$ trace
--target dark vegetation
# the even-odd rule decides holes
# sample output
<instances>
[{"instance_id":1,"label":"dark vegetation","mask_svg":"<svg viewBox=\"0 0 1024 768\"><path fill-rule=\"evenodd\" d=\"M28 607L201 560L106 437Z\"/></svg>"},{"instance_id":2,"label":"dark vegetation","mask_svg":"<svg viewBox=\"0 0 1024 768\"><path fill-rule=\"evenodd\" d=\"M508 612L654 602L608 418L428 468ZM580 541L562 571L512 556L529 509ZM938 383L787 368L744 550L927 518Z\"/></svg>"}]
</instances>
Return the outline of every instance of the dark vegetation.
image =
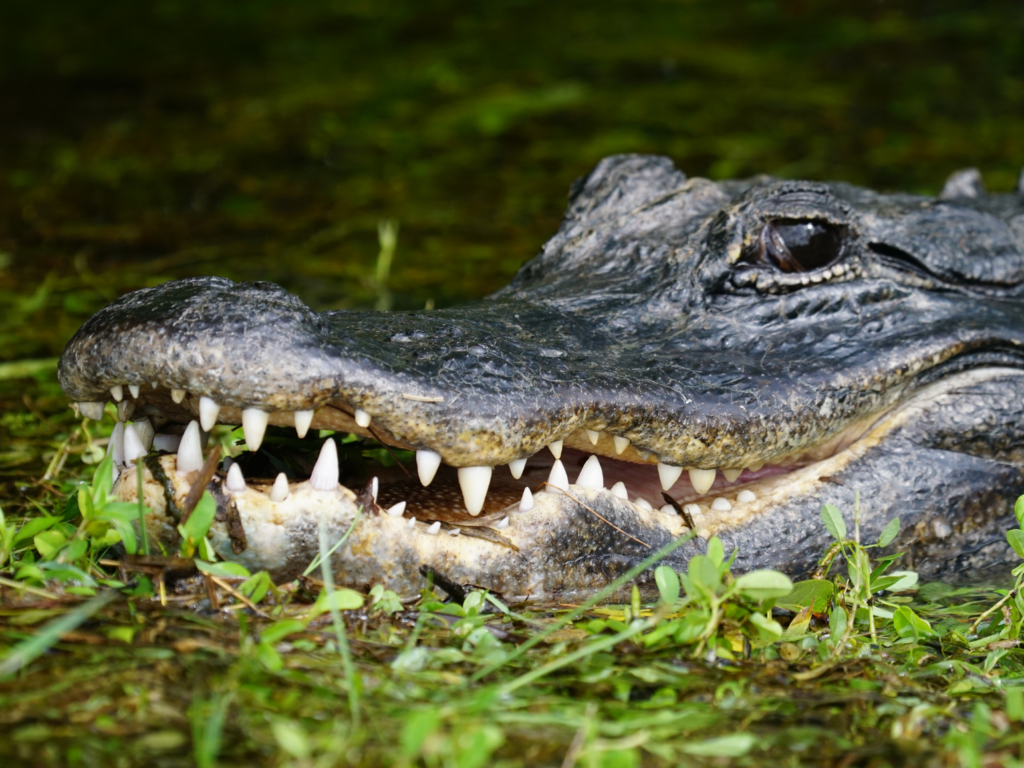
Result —
<instances>
[{"instance_id":1,"label":"dark vegetation","mask_svg":"<svg viewBox=\"0 0 1024 768\"><path fill-rule=\"evenodd\" d=\"M664 152L691 175L832 178L888 189L934 192L956 167L979 166L991 190L1012 189L1024 156L1024 13L1018 3L900 3L861 7L835 3L487 3L355 3L30 2L7 0L0 8L0 500L5 516L0 537L0 759L5 765L422 764L655 765L667 764L1019 765L1024 717L1020 596L994 585L966 588L917 583L855 542L854 509L823 512L838 545L823 557L850 564L788 593L778 576L732 580L725 551L677 576L661 571L658 595L636 595L630 605L508 605L475 592L448 604L440 587L410 605L381 590L367 596L330 588L322 570L287 586L190 559L201 550L202 517L197 517L175 579L160 580L163 565L127 557L136 510L109 503L93 476L113 422L77 424L54 380L56 358L66 340L89 314L126 290L192 274L275 280L315 307L440 307L496 289L555 231L569 183L607 153ZM400 223L393 261L381 266L378 222Z\"/></svg>"}]
</instances>

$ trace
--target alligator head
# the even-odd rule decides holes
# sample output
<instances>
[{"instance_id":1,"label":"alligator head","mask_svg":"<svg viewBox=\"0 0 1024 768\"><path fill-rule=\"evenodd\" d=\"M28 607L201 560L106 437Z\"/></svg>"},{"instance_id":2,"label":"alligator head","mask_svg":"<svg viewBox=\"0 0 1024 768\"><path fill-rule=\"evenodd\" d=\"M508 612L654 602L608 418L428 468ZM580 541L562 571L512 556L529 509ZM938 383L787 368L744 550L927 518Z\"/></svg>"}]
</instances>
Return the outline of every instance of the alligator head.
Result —
<instances>
[{"instance_id":1,"label":"alligator head","mask_svg":"<svg viewBox=\"0 0 1024 768\"><path fill-rule=\"evenodd\" d=\"M250 452L258 449L268 423L360 434L415 452L420 483L392 472L358 496L367 478L339 478L336 445L329 440L309 478L246 479L237 466L209 483L220 508L211 536L221 555L286 577L300 571L317 551L321 527L335 540L363 513L334 561L339 580L359 587L381 581L404 593L422 586L421 567L510 595L548 595L594 589L692 527L698 535L671 556L683 562L712 534L740 550L737 565L807 572L826 545L818 510L828 502L851 514L858 491L860 533L871 541L892 516L902 520L898 545L927 574L975 575L1005 566L1008 550L1002 535L1024 475L1024 195L985 196L963 176L954 178L941 198L878 193L847 185L759 179L719 183L683 175L664 157L620 156L607 159L573 188L562 228L505 289L463 308L416 312L314 312L277 285L201 278L176 281L125 295L90 319L66 346L59 381L84 414L96 416L111 396L136 424L114 433L119 462L145 454L154 432L193 421L242 425ZM178 452L146 459L151 533L173 543L178 505L203 463L200 429L196 426L154 444ZM133 498L134 474L118 490Z\"/></svg>"}]
</instances>

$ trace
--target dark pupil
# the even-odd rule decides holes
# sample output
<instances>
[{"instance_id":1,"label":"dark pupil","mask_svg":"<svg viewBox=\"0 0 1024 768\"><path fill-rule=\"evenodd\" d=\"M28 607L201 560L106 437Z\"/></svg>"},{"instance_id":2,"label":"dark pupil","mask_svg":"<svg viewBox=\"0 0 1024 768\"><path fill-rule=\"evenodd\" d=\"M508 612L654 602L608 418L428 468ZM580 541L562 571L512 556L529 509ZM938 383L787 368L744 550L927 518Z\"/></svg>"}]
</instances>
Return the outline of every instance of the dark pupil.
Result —
<instances>
[{"instance_id":1,"label":"dark pupil","mask_svg":"<svg viewBox=\"0 0 1024 768\"><path fill-rule=\"evenodd\" d=\"M839 256L841 243L839 233L836 228L817 222L776 220L772 225L785 244L791 255L805 272L828 266Z\"/></svg>"}]
</instances>

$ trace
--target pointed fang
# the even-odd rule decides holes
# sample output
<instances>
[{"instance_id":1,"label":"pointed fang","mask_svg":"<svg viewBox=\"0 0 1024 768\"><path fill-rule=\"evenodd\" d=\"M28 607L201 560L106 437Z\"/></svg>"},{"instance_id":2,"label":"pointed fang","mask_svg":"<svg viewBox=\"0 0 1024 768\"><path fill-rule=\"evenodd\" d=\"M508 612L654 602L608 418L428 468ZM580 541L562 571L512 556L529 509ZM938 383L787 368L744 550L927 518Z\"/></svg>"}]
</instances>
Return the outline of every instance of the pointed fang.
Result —
<instances>
[{"instance_id":1,"label":"pointed fang","mask_svg":"<svg viewBox=\"0 0 1024 768\"><path fill-rule=\"evenodd\" d=\"M669 491L682 474L683 468L668 465L658 462L658 472L661 485L663 491Z\"/></svg>"},{"instance_id":2,"label":"pointed fang","mask_svg":"<svg viewBox=\"0 0 1024 768\"><path fill-rule=\"evenodd\" d=\"M716 478L717 470L713 469L708 470L696 469L691 469L689 472L689 477L692 485L697 493L703 495L711 488Z\"/></svg>"},{"instance_id":3,"label":"pointed fang","mask_svg":"<svg viewBox=\"0 0 1024 768\"><path fill-rule=\"evenodd\" d=\"M220 409L220 406L207 396L201 396L199 402L199 410L200 424L203 431L208 432L216 425Z\"/></svg>"},{"instance_id":4,"label":"pointed fang","mask_svg":"<svg viewBox=\"0 0 1024 768\"><path fill-rule=\"evenodd\" d=\"M610 490L613 495L624 500L628 500L628 495L627 490L623 482L619 481L614 484Z\"/></svg>"},{"instance_id":5,"label":"pointed fang","mask_svg":"<svg viewBox=\"0 0 1024 768\"><path fill-rule=\"evenodd\" d=\"M312 471L310 479L310 485L313 489L323 491L334 491L338 488L339 471L338 454L334 438L328 438L324 443L316 463Z\"/></svg>"},{"instance_id":6,"label":"pointed fang","mask_svg":"<svg viewBox=\"0 0 1024 768\"><path fill-rule=\"evenodd\" d=\"M562 453L563 445L563 440L557 440L550 443L548 447L550 451L556 460L560 458Z\"/></svg>"},{"instance_id":7,"label":"pointed fang","mask_svg":"<svg viewBox=\"0 0 1024 768\"><path fill-rule=\"evenodd\" d=\"M737 469L723 469L722 473L726 481L730 483L734 483L738 478L742 472L743 468Z\"/></svg>"},{"instance_id":8,"label":"pointed fang","mask_svg":"<svg viewBox=\"0 0 1024 768\"><path fill-rule=\"evenodd\" d=\"M305 437L311 425L315 412L314 410L304 410L294 412L294 422L297 436L301 439Z\"/></svg>"},{"instance_id":9,"label":"pointed fang","mask_svg":"<svg viewBox=\"0 0 1024 768\"><path fill-rule=\"evenodd\" d=\"M509 525L510 519L508 516L506 516L492 527L499 530L507 529Z\"/></svg>"},{"instance_id":10,"label":"pointed fang","mask_svg":"<svg viewBox=\"0 0 1024 768\"><path fill-rule=\"evenodd\" d=\"M203 466L204 460L202 450L199 422L191 421L188 425L179 443L176 463L177 471L182 475L199 469Z\"/></svg>"},{"instance_id":11,"label":"pointed fang","mask_svg":"<svg viewBox=\"0 0 1024 768\"><path fill-rule=\"evenodd\" d=\"M362 428L368 428L371 422L371 416L363 410L357 408L354 415L354 419L357 425Z\"/></svg>"},{"instance_id":12,"label":"pointed fang","mask_svg":"<svg viewBox=\"0 0 1024 768\"><path fill-rule=\"evenodd\" d=\"M477 467L462 467L458 469L458 478L467 511L474 516L479 515L485 501L492 473L492 468L487 466L479 466Z\"/></svg>"},{"instance_id":13,"label":"pointed fang","mask_svg":"<svg viewBox=\"0 0 1024 768\"><path fill-rule=\"evenodd\" d=\"M241 493L245 491L247 487L240 467L238 463L234 461L231 465L228 471L224 486L229 492L236 493Z\"/></svg>"},{"instance_id":14,"label":"pointed fang","mask_svg":"<svg viewBox=\"0 0 1024 768\"><path fill-rule=\"evenodd\" d=\"M429 486L434 478L441 463L442 456L438 453L428 449L423 449L416 452L416 460L418 477L423 486Z\"/></svg>"},{"instance_id":15,"label":"pointed fang","mask_svg":"<svg viewBox=\"0 0 1024 768\"><path fill-rule=\"evenodd\" d=\"M290 489L286 475L283 472L278 474L270 491L269 497L272 502L283 502L290 496Z\"/></svg>"},{"instance_id":16,"label":"pointed fang","mask_svg":"<svg viewBox=\"0 0 1024 768\"><path fill-rule=\"evenodd\" d=\"M527 512L534 507L534 499L531 491L528 487L524 488L523 495L518 508L520 512Z\"/></svg>"},{"instance_id":17,"label":"pointed fang","mask_svg":"<svg viewBox=\"0 0 1024 768\"><path fill-rule=\"evenodd\" d=\"M134 399L138 399L140 392L140 388L138 384L128 385L129 392Z\"/></svg>"},{"instance_id":18,"label":"pointed fang","mask_svg":"<svg viewBox=\"0 0 1024 768\"><path fill-rule=\"evenodd\" d=\"M592 445L596 445L599 441L600 433L597 431L587 429L586 433Z\"/></svg>"},{"instance_id":19,"label":"pointed fang","mask_svg":"<svg viewBox=\"0 0 1024 768\"><path fill-rule=\"evenodd\" d=\"M563 491L567 491L569 484L567 475L564 466L560 460L556 460L552 466L547 482L548 485Z\"/></svg>"},{"instance_id":20,"label":"pointed fang","mask_svg":"<svg viewBox=\"0 0 1024 768\"><path fill-rule=\"evenodd\" d=\"M171 395L172 401L176 404L180 404L183 400L187 392L183 389L171 389Z\"/></svg>"},{"instance_id":21,"label":"pointed fang","mask_svg":"<svg viewBox=\"0 0 1024 768\"><path fill-rule=\"evenodd\" d=\"M123 449L124 459L126 463L131 463L144 456L148 452L133 424L127 424L124 428L124 438Z\"/></svg>"},{"instance_id":22,"label":"pointed fang","mask_svg":"<svg viewBox=\"0 0 1024 768\"><path fill-rule=\"evenodd\" d=\"M526 466L527 458L521 458L509 462L508 466L512 475L516 479L520 479Z\"/></svg>"},{"instance_id":23,"label":"pointed fang","mask_svg":"<svg viewBox=\"0 0 1024 768\"><path fill-rule=\"evenodd\" d=\"M586 460L580 472L575 484L578 486L598 490L603 489L604 485L603 471L598 458L595 454Z\"/></svg>"},{"instance_id":24,"label":"pointed fang","mask_svg":"<svg viewBox=\"0 0 1024 768\"><path fill-rule=\"evenodd\" d=\"M401 501L386 510L386 515L394 517L402 517L406 508L406 501Z\"/></svg>"},{"instance_id":25,"label":"pointed fang","mask_svg":"<svg viewBox=\"0 0 1024 768\"><path fill-rule=\"evenodd\" d=\"M121 402L123 398L123 389L122 385L115 385L110 388L111 395L116 402Z\"/></svg>"},{"instance_id":26,"label":"pointed fang","mask_svg":"<svg viewBox=\"0 0 1024 768\"><path fill-rule=\"evenodd\" d=\"M441 525L440 521L436 521L426 528L426 533L430 535L437 535L440 531Z\"/></svg>"},{"instance_id":27,"label":"pointed fang","mask_svg":"<svg viewBox=\"0 0 1024 768\"><path fill-rule=\"evenodd\" d=\"M252 408L242 410L242 422L243 432L247 446L249 451L257 451L262 442L268 423L269 417L268 413L258 409Z\"/></svg>"},{"instance_id":28,"label":"pointed fang","mask_svg":"<svg viewBox=\"0 0 1024 768\"><path fill-rule=\"evenodd\" d=\"M630 441L626 438L618 436L614 436L613 441L616 454L621 455L630 444Z\"/></svg>"}]
</instances>

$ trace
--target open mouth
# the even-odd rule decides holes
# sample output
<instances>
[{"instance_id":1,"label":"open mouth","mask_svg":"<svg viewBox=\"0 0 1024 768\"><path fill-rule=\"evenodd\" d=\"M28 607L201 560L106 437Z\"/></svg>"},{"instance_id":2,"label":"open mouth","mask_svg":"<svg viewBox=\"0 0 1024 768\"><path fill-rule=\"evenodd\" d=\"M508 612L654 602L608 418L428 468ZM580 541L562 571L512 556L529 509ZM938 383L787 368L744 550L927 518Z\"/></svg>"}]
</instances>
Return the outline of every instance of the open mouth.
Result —
<instances>
[{"instance_id":1,"label":"open mouth","mask_svg":"<svg viewBox=\"0 0 1024 768\"><path fill-rule=\"evenodd\" d=\"M826 474L844 464L834 460L857 443L876 419L862 420L821 444L778 457L771 463L717 469L683 468L666 464L625 438L590 429L578 429L532 456L516 459L503 466L450 466L431 448L415 449L394 439L389 430L374 426L372 415L345 404L334 404L312 411L291 413L220 407L213 397L152 386L116 385L110 389L122 424L115 430L110 449L119 468L151 452L168 454L167 467L183 478L201 469L206 459L204 449L210 432L218 425L240 426L247 452L223 461L216 478L228 495L262 493L270 505L279 504L301 490L332 492L341 487L357 492L372 486L373 511L430 525L437 522L468 527L508 526L510 513L529 511L536 493L570 493L570 486L603 492L632 506L639 515L655 514L664 526L666 515L677 532L691 527L706 535L762 509L782 490L796 491L809 478L841 483ZM318 457L299 460L275 475L271 472L282 460L261 460L256 451L265 443L268 427L292 445L287 424L299 440L322 429L339 434L323 442ZM403 454L405 461L351 463L339 458L337 443L344 435L378 442ZM102 414L103 402L76 403L82 415L95 418ZM358 442L359 449L376 443Z\"/></svg>"}]
</instances>

